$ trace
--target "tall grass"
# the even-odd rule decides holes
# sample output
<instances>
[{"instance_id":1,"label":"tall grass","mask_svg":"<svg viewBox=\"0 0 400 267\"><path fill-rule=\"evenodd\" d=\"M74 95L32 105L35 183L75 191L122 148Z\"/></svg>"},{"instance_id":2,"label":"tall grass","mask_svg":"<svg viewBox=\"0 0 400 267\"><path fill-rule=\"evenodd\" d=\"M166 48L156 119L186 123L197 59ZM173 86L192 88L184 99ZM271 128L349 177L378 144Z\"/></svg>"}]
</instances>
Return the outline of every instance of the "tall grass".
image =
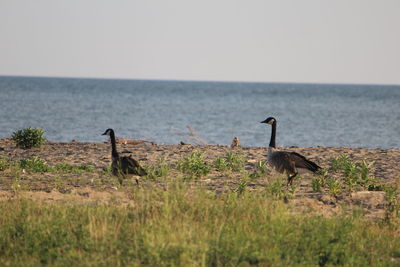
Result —
<instances>
[{"instance_id":1,"label":"tall grass","mask_svg":"<svg viewBox=\"0 0 400 267\"><path fill-rule=\"evenodd\" d=\"M165 191L155 186L150 188L133 188L129 195L136 205L128 207L110 205L74 205L66 203L57 203L47 204L20 199L1 203L0 216L0 265L29 266L44 264L55 266L112 266L135 265L160 266L232 266L254 264L265 266L276 266L355 265L360 266L393 265L399 264L400 250L400 235L399 231L383 224L364 220L360 217L344 216L329 218L295 215L290 215L282 201L274 201L266 192L236 193L216 195L201 188L189 188L181 183L171 183Z\"/></svg>"}]
</instances>

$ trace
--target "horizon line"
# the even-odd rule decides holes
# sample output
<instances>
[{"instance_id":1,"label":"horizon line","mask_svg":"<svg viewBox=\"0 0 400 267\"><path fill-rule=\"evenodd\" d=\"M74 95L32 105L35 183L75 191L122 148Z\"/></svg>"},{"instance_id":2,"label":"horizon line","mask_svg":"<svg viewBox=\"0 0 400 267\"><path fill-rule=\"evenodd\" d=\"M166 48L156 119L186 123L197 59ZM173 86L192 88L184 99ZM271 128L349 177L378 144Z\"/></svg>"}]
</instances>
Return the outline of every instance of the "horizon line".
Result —
<instances>
[{"instance_id":1,"label":"horizon line","mask_svg":"<svg viewBox=\"0 0 400 267\"><path fill-rule=\"evenodd\" d=\"M400 84L391 84L369 83L356 83L334 82L300 82L278 81L256 81L234 80L213 80L179 79L151 78L134 78L112 77L90 77L68 76L55 76L33 75L6 75L0 74L0 78L3 77L28 78L37 78L60 79L75 79L98 80L114 80L137 81L148 81L171 82L184 82L207 83L234 83L273 84L303 84L326 85L349 85L372 86L400 86Z\"/></svg>"}]
</instances>

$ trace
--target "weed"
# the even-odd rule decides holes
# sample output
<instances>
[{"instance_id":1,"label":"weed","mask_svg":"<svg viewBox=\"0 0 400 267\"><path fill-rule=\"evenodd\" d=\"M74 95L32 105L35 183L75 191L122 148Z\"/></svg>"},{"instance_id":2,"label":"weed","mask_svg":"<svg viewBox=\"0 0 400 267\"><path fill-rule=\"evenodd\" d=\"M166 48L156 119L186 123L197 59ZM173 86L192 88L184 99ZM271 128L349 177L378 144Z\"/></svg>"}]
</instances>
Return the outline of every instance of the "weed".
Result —
<instances>
[{"instance_id":1,"label":"weed","mask_svg":"<svg viewBox=\"0 0 400 267\"><path fill-rule=\"evenodd\" d=\"M20 181L20 178L19 177L15 177L15 180L14 178L12 185L11 183L11 188L14 193L14 194L18 194L22 189Z\"/></svg>"},{"instance_id":2,"label":"weed","mask_svg":"<svg viewBox=\"0 0 400 267\"><path fill-rule=\"evenodd\" d=\"M159 177L167 177L170 172L170 167L166 162L164 158L162 158L158 160L158 164L155 166L145 166L145 167L147 174L147 178L151 179L155 179Z\"/></svg>"},{"instance_id":3,"label":"weed","mask_svg":"<svg viewBox=\"0 0 400 267\"><path fill-rule=\"evenodd\" d=\"M331 195L336 197L341 194L341 190L342 191L340 183L335 179L333 178L331 178L327 180L327 184L328 186L329 192Z\"/></svg>"},{"instance_id":4,"label":"weed","mask_svg":"<svg viewBox=\"0 0 400 267\"><path fill-rule=\"evenodd\" d=\"M267 166L265 162L266 161L258 161L256 166L256 170L254 172L250 174L250 178L254 179L265 176L267 172Z\"/></svg>"},{"instance_id":5,"label":"weed","mask_svg":"<svg viewBox=\"0 0 400 267\"><path fill-rule=\"evenodd\" d=\"M80 174L84 172L93 172L94 170L91 166L84 164L83 164L76 166L65 163L57 163L54 168L54 171L58 173L69 173Z\"/></svg>"},{"instance_id":6,"label":"weed","mask_svg":"<svg viewBox=\"0 0 400 267\"><path fill-rule=\"evenodd\" d=\"M229 169L236 171L238 171L244 168L245 164L245 159L243 153L240 151L239 151L235 153L231 152L227 152L225 157L226 159L226 163Z\"/></svg>"},{"instance_id":7,"label":"weed","mask_svg":"<svg viewBox=\"0 0 400 267\"><path fill-rule=\"evenodd\" d=\"M281 178L282 177L278 177L274 179L267 185L266 190L268 195L276 199L283 199L288 197L289 196L286 184Z\"/></svg>"},{"instance_id":8,"label":"weed","mask_svg":"<svg viewBox=\"0 0 400 267\"><path fill-rule=\"evenodd\" d=\"M331 178L328 173L328 170L326 169L321 169L319 172L317 177L312 179L312 186L313 192L322 192L322 190L325 186L326 184L328 179L332 179Z\"/></svg>"},{"instance_id":9,"label":"weed","mask_svg":"<svg viewBox=\"0 0 400 267\"><path fill-rule=\"evenodd\" d=\"M112 168L110 166L107 166L103 167L103 168L101 172L101 174L106 175L111 175L112 171Z\"/></svg>"},{"instance_id":10,"label":"weed","mask_svg":"<svg viewBox=\"0 0 400 267\"><path fill-rule=\"evenodd\" d=\"M34 147L39 147L45 142L45 138L43 137L44 133L44 130L37 128L28 127L28 128L23 129L13 132L12 136L11 137L16 143L17 147L23 148L24 149L28 149Z\"/></svg>"},{"instance_id":11,"label":"weed","mask_svg":"<svg viewBox=\"0 0 400 267\"><path fill-rule=\"evenodd\" d=\"M265 175L267 172L267 165L265 161L258 161L257 164L257 170L261 175Z\"/></svg>"},{"instance_id":12,"label":"weed","mask_svg":"<svg viewBox=\"0 0 400 267\"><path fill-rule=\"evenodd\" d=\"M312 186L313 192L321 192L324 185L324 184L323 180L319 177L315 178L313 178L312 181Z\"/></svg>"},{"instance_id":13,"label":"weed","mask_svg":"<svg viewBox=\"0 0 400 267\"><path fill-rule=\"evenodd\" d=\"M28 159L21 159L19 164L20 168L27 170L25 171L36 172L47 172L52 171L51 167L49 167L45 161L35 156Z\"/></svg>"},{"instance_id":14,"label":"weed","mask_svg":"<svg viewBox=\"0 0 400 267\"><path fill-rule=\"evenodd\" d=\"M331 170L335 172L337 172L341 170L345 169L349 161L349 159L348 155L344 154L336 158L333 158L331 162Z\"/></svg>"},{"instance_id":15,"label":"weed","mask_svg":"<svg viewBox=\"0 0 400 267\"><path fill-rule=\"evenodd\" d=\"M342 174L344 183L347 187L350 192L355 191L356 187L360 187L364 188L368 190L382 190L383 186L377 183L376 178L371 174L373 171L373 162L369 163L365 161L359 162L354 162L350 161L348 155L342 155L332 160L331 165L331 170Z\"/></svg>"},{"instance_id":16,"label":"weed","mask_svg":"<svg viewBox=\"0 0 400 267\"><path fill-rule=\"evenodd\" d=\"M217 171L224 172L228 170L229 168L227 164L226 158L222 157L217 157L214 162L214 166Z\"/></svg>"},{"instance_id":17,"label":"weed","mask_svg":"<svg viewBox=\"0 0 400 267\"><path fill-rule=\"evenodd\" d=\"M385 218L389 223L393 218L400 216L400 204L398 201L398 187L396 186L387 185L383 187L386 194L386 200L387 202Z\"/></svg>"},{"instance_id":18,"label":"weed","mask_svg":"<svg viewBox=\"0 0 400 267\"><path fill-rule=\"evenodd\" d=\"M0 159L0 171L3 171L9 168L10 166L10 161L7 159L2 159L4 158Z\"/></svg>"},{"instance_id":19,"label":"weed","mask_svg":"<svg viewBox=\"0 0 400 267\"><path fill-rule=\"evenodd\" d=\"M181 158L178 163L178 169L183 173L190 176L188 177L191 178L199 178L203 176L205 176L210 172L211 168L209 164L205 161L202 153L200 152L193 152L187 157Z\"/></svg>"},{"instance_id":20,"label":"weed","mask_svg":"<svg viewBox=\"0 0 400 267\"><path fill-rule=\"evenodd\" d=\"M246 187L248 183L246 179L241 179L238 184L237 188L234 190L238 195L242 195L246 190Z\"/></svg>"}]
</instances>

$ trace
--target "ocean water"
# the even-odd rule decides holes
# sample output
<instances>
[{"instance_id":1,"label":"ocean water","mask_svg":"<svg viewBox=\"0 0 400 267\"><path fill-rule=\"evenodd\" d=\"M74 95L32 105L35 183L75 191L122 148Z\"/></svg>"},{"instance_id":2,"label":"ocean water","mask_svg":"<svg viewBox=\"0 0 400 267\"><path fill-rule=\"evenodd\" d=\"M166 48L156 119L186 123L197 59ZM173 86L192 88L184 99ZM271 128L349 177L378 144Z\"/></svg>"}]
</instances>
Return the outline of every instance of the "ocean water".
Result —
<instances>
[{"instance_id":1,"label":"ocean water","mask_svg":"<svg viewBox=\"0 0 400 267\"><path fill-rule=\"evenodd\" d=\"M0 77L0 138L10 137L13 131L30 126L43 128L47 139L53 141L106 141L105 137L100 135L108 128L113 128L117 136L124 138L147 139L163 144L176 144L181 141L188 142L184 135L189 135L188 125L192 126L201 138L210 144L229 145L234 136L239 137L243 146L268 146L271 128L267 125L258 123L267 117L273 116L278 120L277 135L277 144L281 146L337 146L383 148L400 148L400 86L360 85L285 84L273 83L240 83L130 80L51 78L15 77Z\"/></svg>"}]
</instances>

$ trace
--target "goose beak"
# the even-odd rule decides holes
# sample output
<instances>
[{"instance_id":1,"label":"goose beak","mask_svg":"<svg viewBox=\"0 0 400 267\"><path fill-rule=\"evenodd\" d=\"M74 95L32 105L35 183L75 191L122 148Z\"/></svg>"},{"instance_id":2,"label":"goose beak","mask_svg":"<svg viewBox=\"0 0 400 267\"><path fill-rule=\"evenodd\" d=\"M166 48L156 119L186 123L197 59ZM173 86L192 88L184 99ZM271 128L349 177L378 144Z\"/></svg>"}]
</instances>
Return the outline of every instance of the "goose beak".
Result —
<instances>
[{"instance_id":1,"label":"goose beak","mask_svg":"<svg viewBox=\"0 0 400 267\"><path fill-rule=\"evenodd\" d=\"M105 133L101 134L103 135L107 135L106 131Z\"/></svg>"},{"instance_id":2,"label":"goose beak","mask_svg":"<svg viewBox=\"0 0 400 267\"><path fill-rule=\"evenodd\" d=\"M261 121L260 123L267 123L267 120L263 120L265 121Z\"/></svg>"}]
</instances>

